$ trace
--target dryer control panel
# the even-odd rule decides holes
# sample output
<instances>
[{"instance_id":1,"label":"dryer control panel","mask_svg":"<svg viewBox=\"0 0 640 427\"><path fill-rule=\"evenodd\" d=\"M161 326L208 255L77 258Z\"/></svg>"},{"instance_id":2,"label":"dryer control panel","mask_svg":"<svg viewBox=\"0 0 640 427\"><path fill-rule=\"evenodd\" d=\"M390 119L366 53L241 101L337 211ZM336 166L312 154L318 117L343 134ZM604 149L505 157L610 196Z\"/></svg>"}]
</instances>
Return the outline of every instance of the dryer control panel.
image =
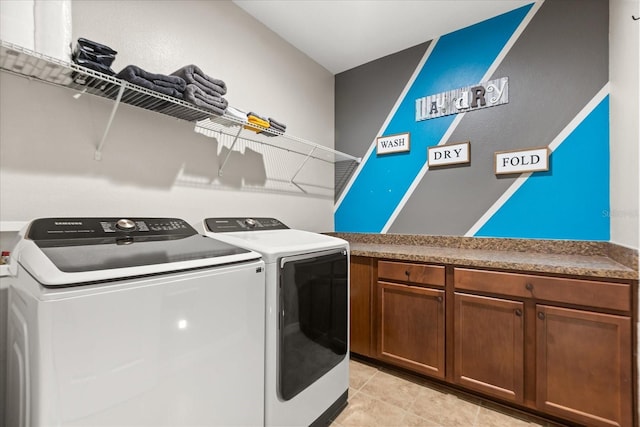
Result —
<instances>
[{"instance_id":1,"label":"dryer control panel","mask_svg":"<svg viewBox=\"0 0 640 427\"><path fill-rule=\"evenodd\" d=\"M275 230L290 229L280 221L274 218L232 217L227 218L209 218L204 220L207 232L219 232L256 231Z\"/></svg>"}]
</instances>

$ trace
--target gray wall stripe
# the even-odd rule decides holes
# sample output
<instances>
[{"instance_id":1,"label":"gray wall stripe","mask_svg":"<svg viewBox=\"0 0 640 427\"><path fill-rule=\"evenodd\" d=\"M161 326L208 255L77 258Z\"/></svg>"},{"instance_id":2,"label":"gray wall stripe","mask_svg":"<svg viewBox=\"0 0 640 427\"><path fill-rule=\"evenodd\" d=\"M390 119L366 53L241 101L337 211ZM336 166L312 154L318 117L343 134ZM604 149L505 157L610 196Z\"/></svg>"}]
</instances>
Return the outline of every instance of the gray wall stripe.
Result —
<instances>
[{"instance_id":1,"label":"gray wall stripe","mask_svg":"<svg viewBox=\"0 0 640 427\"><path fill-rule=\"evenodd\" d=\"M551 152L555 151L564 141L582 122L603 100L609 93L609 84L607 83L581 111L571 121L554 139L548 146ZM507 190L501 196L464 235L469 237L474 236L486 223L504 204L533 173L524 173L519 176Z\"/></svg>"},{"instance_id":2,"label":"gray wall stripe","mask_svg":"<svg viewBox=\"0 0 640 427\"><path fill-rule=\"evenodd\" d=\"M548 145L608 81L608 0L547 0L538 11L504 60L490 78L509 77L510 104L466 114L447 142L471 141L471 165L430 171L416 189L389 229L389 233L464 235L516 180L511 177L496 177L493 173L493 153L497 151Z\"/></svg>"},{"instance_id":3,"label":"gray wall stripe","mask_svg":"<svg viewBox=\"0 0 640 427\"><path fill-rule=\"evenodd\" d=\"M532 7L502 49L481 80L483 82L489 81L489 77L498 67L513 46L515 42L519 37L539 8L542 4L544 0L541 0ZM429 169L428 165L425 161L424 165L417 175L412 184L386 223L381 232L386 234L396 219L417 187L420 183ZM465 113L459 113L456 117L437 145L443 145L448 141L452 134L464 117Z\"/></svg>"},{"instance_id":4,"label":"gray wall stripe","mask_svg":"<svg viewBox=\"0 0 640 427\"><path fill-rule=\"evenodd\" d=\"M379 59L336 75L335 80L335 149L359 157L364 157L402 92L428 48L431 42L429 41L413 47ZM335 199L338 200L343 189L337 189Z\"/></svg>"}]
</instances>

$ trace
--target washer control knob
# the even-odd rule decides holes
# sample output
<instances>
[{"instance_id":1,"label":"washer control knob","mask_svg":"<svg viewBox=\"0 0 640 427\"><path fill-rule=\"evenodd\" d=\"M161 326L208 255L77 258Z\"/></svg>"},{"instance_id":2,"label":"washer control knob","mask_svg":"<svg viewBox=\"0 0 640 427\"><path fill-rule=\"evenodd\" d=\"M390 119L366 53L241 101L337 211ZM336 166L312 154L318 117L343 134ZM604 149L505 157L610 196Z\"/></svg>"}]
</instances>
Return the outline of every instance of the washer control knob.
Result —
<instances>
[{"instance_id":1,"label":"washer control knob","mask_svg":"<svg viewBox=\"0 0 640 427\"><path fill-rule=\"evenodd\" d=\"M116 222L116 228L117 228L124 231L131 231L135 229L136 225L134 221L127 219L121 219Z\"/></svg>"},{"instance_id":2,"label":"washer control knob","mask_svg":"<svg viewBox=\"0 0 640 427\"><path fill-rule=\"evenodd\" d=\"M244 221L247 226L247 227L252 228L256 227L257 223L254 219L250 218L248 218Z\"/></svg>"}]
</instances>

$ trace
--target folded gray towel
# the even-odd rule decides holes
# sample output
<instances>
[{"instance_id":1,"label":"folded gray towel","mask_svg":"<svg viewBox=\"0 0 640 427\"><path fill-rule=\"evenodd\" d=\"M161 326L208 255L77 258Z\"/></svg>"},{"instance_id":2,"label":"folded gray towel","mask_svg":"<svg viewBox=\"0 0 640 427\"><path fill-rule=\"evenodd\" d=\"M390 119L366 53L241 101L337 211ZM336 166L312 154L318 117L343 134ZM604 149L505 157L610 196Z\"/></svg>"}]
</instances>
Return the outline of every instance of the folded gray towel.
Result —
<instances>
[{"instance_id":1,"label":"folded gray towel","mask_svg":"<svg viewBox=\"0 0 640 427\"><path fill-rule=\"evenodd\" d=\"M284 132L286 129L286 125L273 119L274 118L269 117L268 120L270 124L270 126L275 128Z\"/></svg>"},{"instance_id":2,"label":"folded gray towel","mask_svg":"<svg viewBox=\"0 0 640 427\"><path fill-rule=\"evenodd\" d=\"M265 130L258 133L268 136L277 136L277 134L273 133L272 130L280 132L282 134L284 134L286 130L286 126L282 128L280 124L269 119L269 123L270 125L269 130Z\"/></svg>"},{"instance_id":3,"label":"folded gray towel","mask_svg":"<svg viewBox=\"0 0 640 427\"><path fill-rule=\"evenodd\" d=\"M134 84L148 89L157 92L176 98L182 99L186 84L185 80L178 76L169 76L160 74L156 74L148 72L135 65L128 65L118 73L114 77L130 82Z\"/></svg>"},{"instance_id":4,"label":"folded gray towel","mask_svg":"<svg viewBox=\"0 0 640 427\"><path fill-rule=\"evenodd\" d=\"M207 75L196 65L187 65L172 73L171 75L183 78L187 84L194 84L208 94L214 96L218 95L221 96L226 94L227 90L225 82L221 80L213 78Z\"/></svg>"},{"instance_id":5,"label":"folded gray towel","mask_svg":"<svg viewBox=\"0 0 640 427\"><path fill-rule=\"evenodd\" d=\"M184 92L184 97L185 101L190 102L199 107L208 111L210 111L219 115L223 115L228 105L227 100L220 96L212 96L208 94L198 86L194 84L188 84Z\"/></svg>"}]
</instances>

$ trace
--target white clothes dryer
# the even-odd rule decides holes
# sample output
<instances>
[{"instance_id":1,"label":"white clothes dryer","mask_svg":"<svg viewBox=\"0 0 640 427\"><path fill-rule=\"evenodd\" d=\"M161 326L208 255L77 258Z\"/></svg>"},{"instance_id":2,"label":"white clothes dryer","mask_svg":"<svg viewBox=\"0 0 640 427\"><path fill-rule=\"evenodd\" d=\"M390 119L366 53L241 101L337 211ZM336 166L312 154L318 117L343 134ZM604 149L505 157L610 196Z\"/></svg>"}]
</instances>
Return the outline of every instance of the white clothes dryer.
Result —
<instances>
[{"instance_id":1,"label":"white clothes dryer","mask_svg":"<svg viewBox=\"0 0 640 427\"><path fill-rule=\"evenodd\" d=\"M33 221L23 230L10 262L8 332L7 427L65 426L263 426L265 268L259 254L199 234L183 220L172 218L46 218Z\"/></svg>"},{"instance_id":2,"label":"white clothes dryer","mask_svg":"<svg viewBox=\"0 0 640 427\"><path fill-rule=\"evenodd\" d=\"M204 233L222 241L260 253L266 264L266 340L265 425L269 427L327 425L347 404L349 380L349 242L334 237L290 228L274 218L208 218L199 226Z\"/></svg>"}]
</instances>

